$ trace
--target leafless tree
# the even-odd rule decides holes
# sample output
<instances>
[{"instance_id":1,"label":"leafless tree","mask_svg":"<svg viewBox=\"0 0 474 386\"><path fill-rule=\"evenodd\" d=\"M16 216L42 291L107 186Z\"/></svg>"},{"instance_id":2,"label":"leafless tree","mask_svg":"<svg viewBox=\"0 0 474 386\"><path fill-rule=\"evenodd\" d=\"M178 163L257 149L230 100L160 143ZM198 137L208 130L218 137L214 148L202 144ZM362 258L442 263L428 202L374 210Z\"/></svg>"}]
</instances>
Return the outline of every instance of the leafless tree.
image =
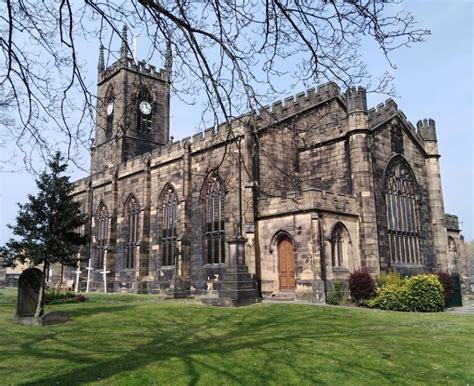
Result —
<instances>
[{"instance_id":1,"label":"leafless tree","mask_svg":"<svg viewBox=\"0 0 474 386\"><path fill-rule=\"evenodd\" d=\"M422 40L430 31L417 29L413 16L386 1L364 0L314 1L262 0L225 1L147 0L115 1L110 0L75 2L68 0L4 0L1 8L0 67L0 113L9 117L7 121L0 119L3 135L14 141L27 164L37 155L46 159L53 144L67 146L68 157L74 161L80 149L89 147L96 101L92 86L85 79L79 47L85 38L93 47L103 44L109 57L116 55L113 49L123 25L128 25L140 34L142 43L150 47L148 58L165 55L167 45L173 49L173 74L172 93L190 103L204 94L206 99L202 121L203 126L212 126L219 122L227 122L247 111L256 110L284 91L281 86L281 78L309 85L335 80L340 86L364 85L371 91L394 93L388 71L376 80L368 74L360 50L365 43L376 44L391 68L390 52Z\"/></svg>"}]
</instances>

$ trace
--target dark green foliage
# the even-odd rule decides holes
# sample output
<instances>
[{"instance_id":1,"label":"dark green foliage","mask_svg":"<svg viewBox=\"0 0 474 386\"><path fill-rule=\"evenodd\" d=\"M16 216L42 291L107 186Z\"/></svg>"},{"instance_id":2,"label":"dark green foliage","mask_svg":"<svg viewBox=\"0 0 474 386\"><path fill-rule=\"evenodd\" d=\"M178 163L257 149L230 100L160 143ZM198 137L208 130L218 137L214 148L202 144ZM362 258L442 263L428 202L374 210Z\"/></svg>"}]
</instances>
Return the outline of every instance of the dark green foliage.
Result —
<instances>
[{"instance_id":1,"label":"dark green foliage","mask_svg":"<svg viewBox=\"0 0 474 386\"><path fill-rule=\"evenodd\" d=\"M351 273L349 277L349 292L353 300L357 302L365 301L374 297L376 288L374 279L370 275L366 269L360 269Z\"/></svg>"},{"instance_id":2,"label":"dark green foliage","mask_svg":"<svg viewBox=\"0 0 474 386\"><path fill-rule=\"evenodd\" d=\"M444 295L445 301L446 303L448 299L453 292L453 287L452 278L450 274L446 272L438 271L436 275L444 290Z\"/></svg>"},{"instance_id":3,"label":"dark green foliage","mask_svg":"<svg viewBox=\"0 0 474 386\"><path fill-rule=\"evenodd\" d=\"M86 301L88 299L82 294L76 294L70 291L45 291L44 298L44 304L51 304L74 303L78 303Z\"/></svg>"},{"instance_id":4,"label":"dark green foliage","mask_svg":"<svg viewBox=\"0 0 474 386\"><path fill-rule=\"evenodd\" d=\"M76 264L76 254L81 246L87 243L88 237L79 233L80 228L87 223L87 218L80 210L80 203L74 201L70 195L73 189L73 184L69 181L69 177L62 175L67 167L58 151L49 163L49 172L43 172L36 181L38 192L36 196L28 195L28 202L24 204L18 204L19 210L15 225L9 225L17 239L11 239L0 249L0 253L6 261L6 265L13 265L16 260L23 262L27 261L35 265L61 263L67 265Z\"/></svg>"},{"instance_id":5,"label":"dark green foliage","mask_svg":"<svg viewBox=\"0 0 474 386\"><path fill-rule=\"evenodd\" d=\"M333 305L339 305L343 302L344 296L344 286L342 282L338 281L333 281L332 284L332 289L327 296L327 303Z\"/></svg>"},{"instance_id":6,"label":"dark green foliage","mask_svg":"<svg viewBox=\"0 0 474 386\"><path fill-rule=\"evenodd\" d=\"M73 292L69 291L50 291L46 290L44 294L44 303L46 304L57 303L61 303L73 300L76 296L77 295Z\"/></svg>"}]
</instances>

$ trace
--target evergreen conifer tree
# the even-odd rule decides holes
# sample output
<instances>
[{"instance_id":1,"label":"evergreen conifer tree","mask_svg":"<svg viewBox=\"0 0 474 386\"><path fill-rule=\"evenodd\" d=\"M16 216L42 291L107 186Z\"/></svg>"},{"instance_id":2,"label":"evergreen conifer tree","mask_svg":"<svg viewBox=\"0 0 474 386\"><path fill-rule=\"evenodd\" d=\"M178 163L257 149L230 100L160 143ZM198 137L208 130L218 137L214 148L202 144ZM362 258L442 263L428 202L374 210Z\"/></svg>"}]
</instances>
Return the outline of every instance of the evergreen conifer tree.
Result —
<instances>
[{"instance_id":1,"label":"evergreen conifer tree","mask_svg":"<svg viewBox=\"0 0 474 386\"><path fill-rule=\"evenodd\" d=\"M73 200L71 194L74 185L70 181L68 176L62 175L68 166L58 151L48 163L49 169L41 174L36 181L39 192L35 195L28 195L28 202L24 204L18 204L19 210L15 225L9 225L17 239L11 239L0 249L0 253L3 257L6 265L14 265L16 261L42 266L44 272L37 309L35 314L36 318L41 315L46 275L51 264L60 263L66 265L75 265L77 261L76 255L82 245L86 244L89 239L87 235L80 233L81 228L88 222L87 216L80 211L80 203Z\"/></svg>"}]
</instances>

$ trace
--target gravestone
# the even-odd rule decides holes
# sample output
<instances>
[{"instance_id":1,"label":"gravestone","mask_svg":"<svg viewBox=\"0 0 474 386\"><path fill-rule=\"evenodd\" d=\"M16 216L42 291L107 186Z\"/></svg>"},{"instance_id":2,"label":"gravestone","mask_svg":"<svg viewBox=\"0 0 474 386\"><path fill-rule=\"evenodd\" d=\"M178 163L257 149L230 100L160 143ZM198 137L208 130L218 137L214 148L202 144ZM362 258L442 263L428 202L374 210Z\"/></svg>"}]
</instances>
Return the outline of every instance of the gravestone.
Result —
<instances>
[{"instance_id":1,"label":"gravestone","mask_svg":"<svg viewBox=\"0 0 474 386\"><path fill-rule=\"evenodd\" d=\"M16 313L17 317L23 317L32 316L35 314L38 303L42 280L43 280L43 272L37 268L28 268L20 275L18 283L17 309Z\"/></svg>"}]
</instances>

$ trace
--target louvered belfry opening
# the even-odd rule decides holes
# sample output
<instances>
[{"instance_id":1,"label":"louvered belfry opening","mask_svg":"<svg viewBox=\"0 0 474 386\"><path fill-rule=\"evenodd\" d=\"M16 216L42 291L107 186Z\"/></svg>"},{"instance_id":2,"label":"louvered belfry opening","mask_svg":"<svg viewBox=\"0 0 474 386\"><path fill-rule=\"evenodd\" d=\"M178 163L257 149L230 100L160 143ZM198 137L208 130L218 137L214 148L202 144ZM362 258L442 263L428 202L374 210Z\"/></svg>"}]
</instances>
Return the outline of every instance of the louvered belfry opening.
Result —
<instances>
[{"instance_id":1,"label":"louvered belfry opening","mask_svg":"<svg viewBox=\"0 0 474 386\"><path fill-rule=\"evenodd\" d=\"M142 108L139 107L142 102L148 102L153 109L153 102L150 91L147 87L141 87L138 93L137 102L137 133L144 135L150 135L152 130L152 124L153 110L148 113L144 112Z\"/></svg>"}]
</instances>

